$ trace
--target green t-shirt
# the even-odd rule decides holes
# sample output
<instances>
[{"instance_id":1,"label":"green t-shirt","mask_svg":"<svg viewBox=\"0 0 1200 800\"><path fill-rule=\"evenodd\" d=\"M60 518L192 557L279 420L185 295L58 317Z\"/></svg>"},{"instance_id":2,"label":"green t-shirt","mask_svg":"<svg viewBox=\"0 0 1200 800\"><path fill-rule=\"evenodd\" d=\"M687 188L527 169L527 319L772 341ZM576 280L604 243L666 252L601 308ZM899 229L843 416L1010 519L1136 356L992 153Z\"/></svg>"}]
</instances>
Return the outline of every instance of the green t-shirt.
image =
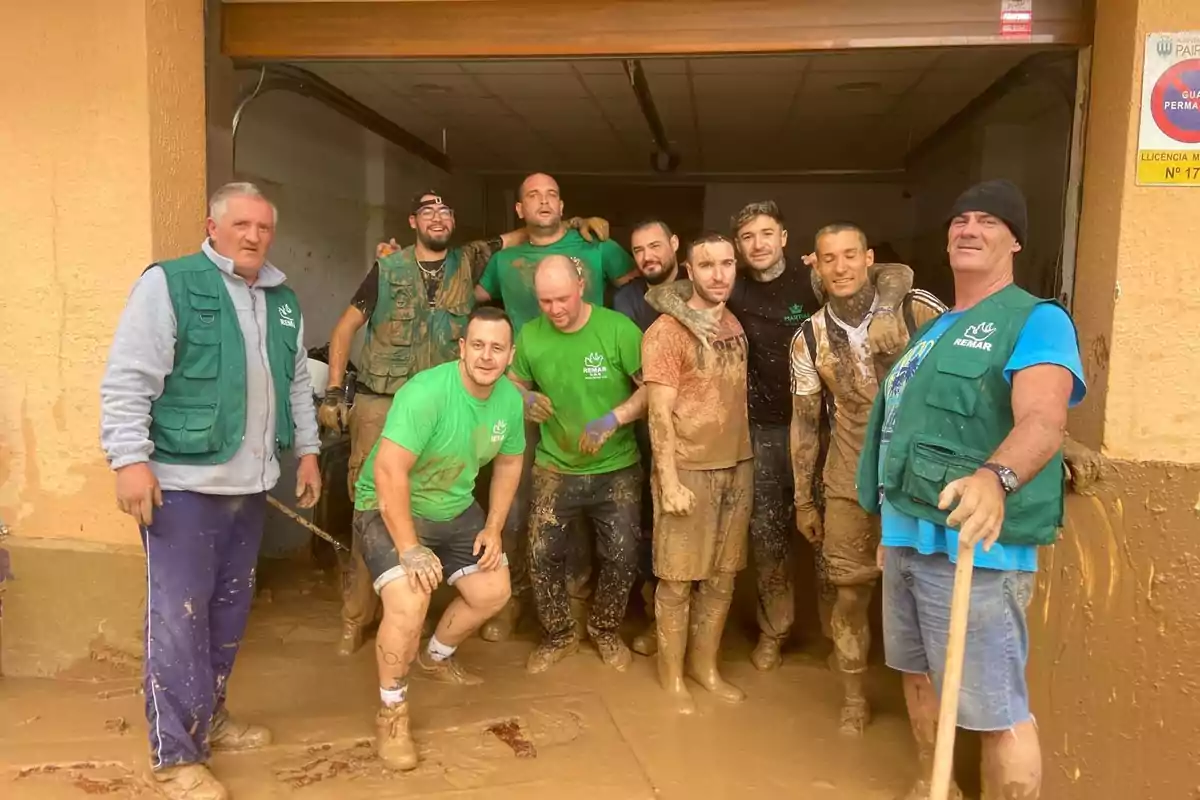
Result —
<instances>
[{"instance_id":1,"label":"green t-shirt","mask_svg":"<svg viewBox=\"0 0 1200 800\"><path fill-rule=\"evenodd\" d=\"M548 255L563 255L579 259L584 264L586 283L584 300L597 306L604 306L604 286L628 273L636 267L631 256L614 241L588 242L575 229L570 229L559 241L543 246L526 243L495 252L489 261L479 283L492 297L501 299L516 331L541 314L534 290L534 271L540 261Z\"/></svg>"},{"instance_id":2,"label":"green t-shirt","mask_svg":"<svg viewBox=\"0 0 1200 800\"><path fill-rule=\"evenodd\" d=\"M446 521L457 517L472 504L476 477L480 469L498 455L522 455L525 448L522 396L516 387L504 376L497 382L488 400L479 400L467 392L460 374L458 361L453 361L420 372L407 381L396 393L381 435L416 455L416 461L410 473L412 515L428 520ZM374 464L379 445L377 441L364 464L356 484L356 510L370 510L378 508L374 470Z\"/></svg>"},{"instance_id":3,"label":"green t-shirt","mask_svg":"<svg viewBox=\"0 0 1200 800\"><path fill-rule=\"evenodd\" d=\"M536 384L538 390L550 399L554 407L554 415L541 426L541 436L534 462L548 469L570 474L605 474L637 464L639 456L633 425L626 425L617 430L596 455L583 455L577 447L586 423L600 418L628 399L636 389L631 377L641 372L641 330L623 314L593 304L588 322L574 333L562 333L543 315L525 325L518 336L512 372L520 381Z\"/></svg>"}]
</instances>

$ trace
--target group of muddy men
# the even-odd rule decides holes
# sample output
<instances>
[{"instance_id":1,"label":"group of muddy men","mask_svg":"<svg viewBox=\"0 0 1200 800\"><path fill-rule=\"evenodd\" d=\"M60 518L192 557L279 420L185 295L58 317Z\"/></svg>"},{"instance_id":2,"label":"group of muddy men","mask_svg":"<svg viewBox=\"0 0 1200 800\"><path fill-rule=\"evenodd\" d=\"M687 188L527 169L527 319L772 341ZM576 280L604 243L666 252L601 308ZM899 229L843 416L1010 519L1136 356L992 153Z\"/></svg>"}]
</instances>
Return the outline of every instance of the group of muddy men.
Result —
<instances>
[{"instance_id":1,"label":"group of muddy men","mask_svg":"<svg viewBox=\"0 0 1200 800\"><path fill-rule=\"evenodd\" d=\"M1086 392L1074 326L1063 308L1014 286L1012 265L1029 229L1024 197L1003 179L971 186L946 213L944 229L956 293L950 308L914 284L909 266L875 263L867 232L847 221L822 226L798 263L783 257L789 234L775 202L751 202L733 218L728 233L704 233L682 249L667 221L652 218L632 228L629 256L600 218L565 218L559 186L548 174L531 174L520 184L516 209L524 227L492 240L454 245L455 211L437 190L416 195L409 210L414 245L380 244L374 264L330 336L328 389L314 404L299 302L268 256L278 211L251 183L228 184L213 195L201 251L147 267L133 288L115 336L102 387L102 443L117 478L118 505L138 520L148 566L145 691L154 777L167 797L208 800L229 796L207 765L211 750L256 748L271 741L268 729L229 716L224 693L249 612L266 505L286 449L298 457L296 503L311 508L321 495L320 430L350 431L353 549L343 566L343 655L357 651L382 608L375 644L380 700L376 721L377 755L391 769L411 770L419 760L409 728L409 671L458 685L481 683L454 655L476 630L489 642L508 638L526 609L535 612L541 636L527 663L528 673L543 673L590 641L604 664L624 672L634 659L620 631L631 596L643 598L650 627L632 639L632 651L655 657L666 702L684 714L694 712L693 683L725 702L745 699L719 670L719 647L739 571L755 556L759 637L750 659L759 671L775 670L794 622L793 553L797 529L814 549L823 626L844 688L840 732L860 736L870 717L863 681L870 645L868 606L882 575L886 661L901 674L921 766L909 800L927 797L958 547L977 547L958 724L982 733L984 781L994 799L1038 796L1042 761L1024 677L1029 643L1025 621L1040 547L1056 541L1068 478L1082 480L1096 465L1089 451L1064 459L1066 415ZM444 582L457 592L422 645L431 595ZM366 327L353 381L346 379L351 342Z\"/></svg>"}]
</instances>

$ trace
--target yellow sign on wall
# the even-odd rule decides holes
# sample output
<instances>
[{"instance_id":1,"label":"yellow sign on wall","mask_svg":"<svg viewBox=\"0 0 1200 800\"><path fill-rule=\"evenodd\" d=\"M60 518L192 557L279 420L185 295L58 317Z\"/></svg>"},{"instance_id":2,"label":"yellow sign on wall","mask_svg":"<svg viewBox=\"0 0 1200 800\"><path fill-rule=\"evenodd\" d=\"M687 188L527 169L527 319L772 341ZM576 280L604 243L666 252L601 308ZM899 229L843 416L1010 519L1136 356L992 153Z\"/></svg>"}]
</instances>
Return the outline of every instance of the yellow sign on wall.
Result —
<instances>
[{"instance_id":1,"label":"yellow sign on wall","mask_svg":"<svg viewBox=\"0 0 1200 800\"><path fill-rule=\"evenodd\" d=\"M1136 182L1140 185L1200 186L1200 32L1148 33L1145 47Z\"/></svg>"}]
</instances>

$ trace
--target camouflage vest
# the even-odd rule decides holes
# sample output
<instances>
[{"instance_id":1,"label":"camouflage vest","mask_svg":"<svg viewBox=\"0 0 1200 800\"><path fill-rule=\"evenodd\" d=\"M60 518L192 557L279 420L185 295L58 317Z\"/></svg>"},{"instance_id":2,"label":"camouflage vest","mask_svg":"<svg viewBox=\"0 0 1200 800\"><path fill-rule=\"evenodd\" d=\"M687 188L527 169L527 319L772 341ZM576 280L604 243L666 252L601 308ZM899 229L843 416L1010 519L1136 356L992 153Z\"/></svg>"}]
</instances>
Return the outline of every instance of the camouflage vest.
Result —
<instances>
[{"instance_id":1,"label":"camouflage vest","mask_svg":"<svg viewBox=\"0 0 1200 800\"><path fill-rule=\"evenodd\" d=\"M448 250L441 283L431 306L413 245L378 260L379 284L377 301L369 322L359 362L358 380L370 391L386 395L394 394L410 376L420 371L457 358L457 344L474 304L474 288L471 272L457 248Z\"/></svg>"}]
</instances>

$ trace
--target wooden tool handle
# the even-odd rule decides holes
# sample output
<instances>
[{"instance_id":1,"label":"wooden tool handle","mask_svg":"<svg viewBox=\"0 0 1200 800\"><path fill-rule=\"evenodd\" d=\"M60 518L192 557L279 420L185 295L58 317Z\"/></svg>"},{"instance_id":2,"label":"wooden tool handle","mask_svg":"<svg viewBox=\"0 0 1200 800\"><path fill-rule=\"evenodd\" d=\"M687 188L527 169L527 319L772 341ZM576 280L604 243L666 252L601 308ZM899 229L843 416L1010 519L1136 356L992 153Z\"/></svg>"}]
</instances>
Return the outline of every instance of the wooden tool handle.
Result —
<instances>
[{"instance_id":1,"label":"wooden tool handle","mask_svg":"<svg viewBox=\"0 0 1200 800\"><path fill-rule=\"evenodd\" d=\"M975 547L960 544L951 601L951 614L945 666L942 684L930 800L947 800L952 774L958 712L975 555Z\"/></svg>"}]
</instances>

